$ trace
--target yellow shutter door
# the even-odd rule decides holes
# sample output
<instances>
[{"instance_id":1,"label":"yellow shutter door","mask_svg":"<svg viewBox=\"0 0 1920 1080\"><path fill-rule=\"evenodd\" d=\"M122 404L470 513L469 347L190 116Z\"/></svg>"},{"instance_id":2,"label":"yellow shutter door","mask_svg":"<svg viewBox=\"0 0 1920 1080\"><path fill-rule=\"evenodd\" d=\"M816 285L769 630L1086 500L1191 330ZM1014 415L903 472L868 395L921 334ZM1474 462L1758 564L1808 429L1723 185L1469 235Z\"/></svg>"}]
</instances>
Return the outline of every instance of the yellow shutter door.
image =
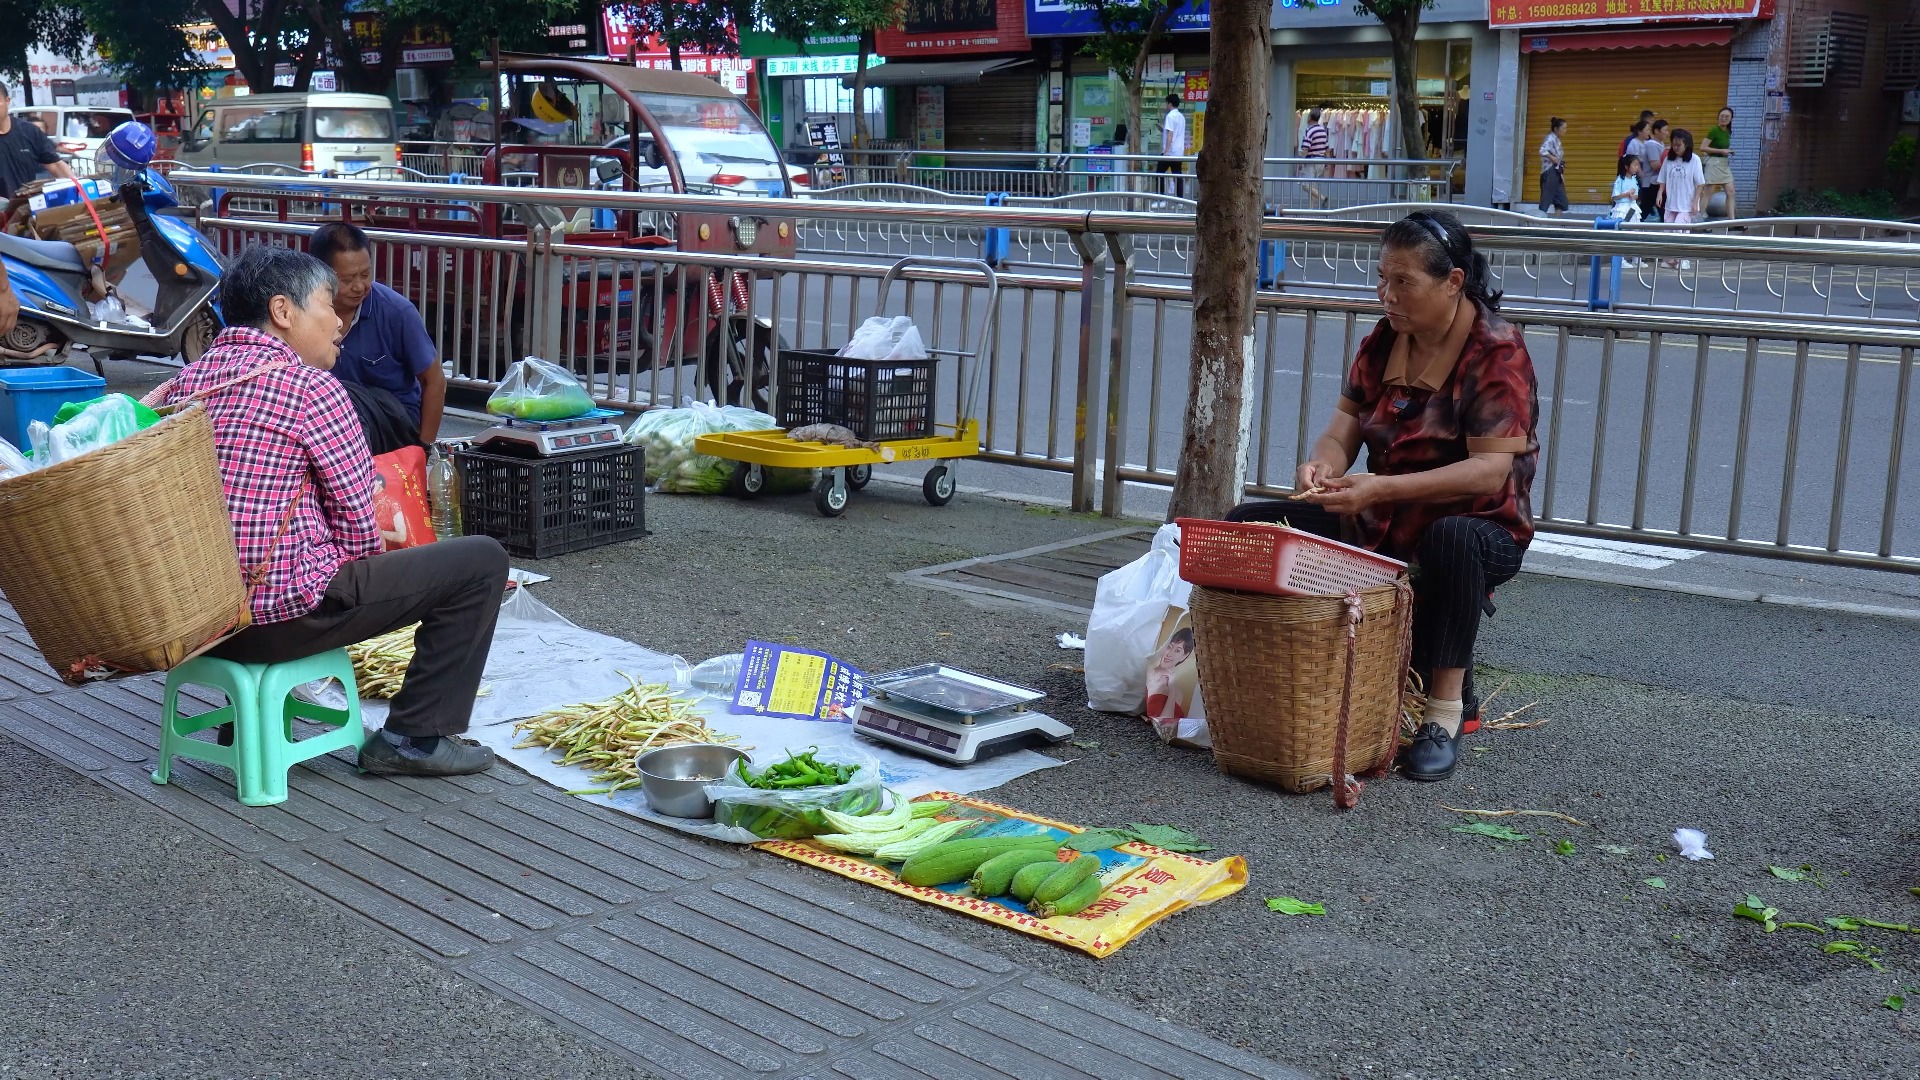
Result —
<instances>
[{"instance_id":1,"label":"yellow shutter door","mask_svg":"<svg viewBox=\"0 0 1920 1080\"><path fill-rule=\"evenodd\" d=\"M1702 145L1727 99L1730 49L1725 46L1705 46L1530 53L1525 138L1523 201L1528 206L1538 206L1540 163L1538 149L1553 115L1567 120L1569 129L1563 136L1568 197L1572 205L1606 205L1610 200L1620 144L1643 109L1650 109L1673 126L1691 131L1697 146Z\"/></svg>"}]
</instances>

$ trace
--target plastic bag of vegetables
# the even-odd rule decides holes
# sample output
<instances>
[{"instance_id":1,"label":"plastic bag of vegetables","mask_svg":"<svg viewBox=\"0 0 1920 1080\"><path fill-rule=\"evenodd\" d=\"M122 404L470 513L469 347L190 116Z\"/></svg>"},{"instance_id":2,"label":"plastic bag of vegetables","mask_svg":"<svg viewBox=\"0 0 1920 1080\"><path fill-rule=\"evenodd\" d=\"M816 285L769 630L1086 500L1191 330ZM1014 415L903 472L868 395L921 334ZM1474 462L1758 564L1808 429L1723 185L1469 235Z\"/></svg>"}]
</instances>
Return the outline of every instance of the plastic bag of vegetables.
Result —
<instances>
[{"instance_id":1,"label":"plastic bag of vegetables","mask_svg":"<svg viewBox=\"0 0 1920 1080\"><path fill-rule=\"evenodd\" d=\"M535 421L555 421L575 418L594 411L595 405L590 395L571 374L562 367L534 357L527 357L512 366L506 377L487 400L487 411L491 414Z\"/></svg>"},{"instance_id":2,"label":"plastic bag of vegetables","mask_svg":"<svg viewBox=\"0 0 1920 1080\"><path fill-rule=\"evenodd\" d=\"M743 761L719 780L706 786L707 795L715 801L715 823L744 829L763 839L795 839L838 830L823 814L828 810L850 815L864 815L880 809L885 801L878 761L854 748L838 747L826 749L782 750L775 755L762 755L750 763Z\"/></svg>"},{"instance_id":3,"label":"plastic bag of vegetables","mask_svg":"<svg viewBox=\"0 0 1920 1080\"><path fill-rule=\"evenodd\" d=\"M625 434L626 442L645 448L646 480L654 490L665 493L718 494L726 490L735 463L694 451L695 441L700 435L776 429L780 426L773 416L740 406L719 406L690 400L681 408L651 410L638 417ZM811 484L811 470L768 469L767 491L801 490Z\"/></svg>"}]
</instances>

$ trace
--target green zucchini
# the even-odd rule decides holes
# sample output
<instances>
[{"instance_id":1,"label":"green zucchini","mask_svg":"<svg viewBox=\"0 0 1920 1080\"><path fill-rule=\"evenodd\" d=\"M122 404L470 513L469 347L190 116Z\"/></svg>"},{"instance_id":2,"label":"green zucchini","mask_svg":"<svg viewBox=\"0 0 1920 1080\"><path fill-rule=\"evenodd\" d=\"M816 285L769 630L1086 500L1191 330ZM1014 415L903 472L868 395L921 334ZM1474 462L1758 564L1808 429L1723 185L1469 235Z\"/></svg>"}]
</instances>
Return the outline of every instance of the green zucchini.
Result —
<instances>
[{"instance_id":1,"label":"green zucchini","mask_svg":"<svg viewBox=\"0 0 1920 1080\"><path fill-rule=\"evenodd\" d=\"M1050 906L1071 892L1088 878L1096 874L1101 864L1098 855L1084 854L1069 863L1061 866L1046 878L1033 892L1033 905Z\"/></svg>"},{"instance_id":2,"label":"green zucchini","mask_svg":"<svg viewBox=\"0 0 1920 1080\"><path fill-rule=\"evenodd\" d=\"M1077 914L1095 901L1104 889L1097 874L1084 879L1064 896L1050 903L1036 902L1029 906L1030 914L1037 918L1044 919Z\"/></svg>"},{"instance_id":3,"label":"green zucchini","mask_svg":"<svg viewBox=\"0 0 1920 1080\"><path fill-rule=\"evenodd\" d=\"M1026 865L1016 872L1010 883L1009 892L1014 898L1024 902L1030 901L1036 888L1057 869L1057 862L1053 859Z\"/></svg>"},{"instance_id":4,"label":"green zucchini","mask_svg":"<svg viewBox=\"0 0 1920 1080\"><path fill-rule=\"evenodd\" d=\"M1004 852L1022 847L1045 845L1051 850L1058 842L1049 836L1030 834L1016 837L985 837L950 840L927 847L907 858L899 873L900 880L909 885L926 887L965 881L987 860Z\"/></svg>"},{"instance_id":5,"label":"green zucchini","mask_svg":"<svg viewBox=\"0 0 1920 1080\"><path fill-rule=\"evenodd\" d=\"M990 858L974 872L970 885L976 896L986 898L1007 894L1014 873L1023 867L1038 862L1054 862L1057 858L1057 851L1036 845L1030 848L1018 848Z\"/></svg>"}]
</instances>

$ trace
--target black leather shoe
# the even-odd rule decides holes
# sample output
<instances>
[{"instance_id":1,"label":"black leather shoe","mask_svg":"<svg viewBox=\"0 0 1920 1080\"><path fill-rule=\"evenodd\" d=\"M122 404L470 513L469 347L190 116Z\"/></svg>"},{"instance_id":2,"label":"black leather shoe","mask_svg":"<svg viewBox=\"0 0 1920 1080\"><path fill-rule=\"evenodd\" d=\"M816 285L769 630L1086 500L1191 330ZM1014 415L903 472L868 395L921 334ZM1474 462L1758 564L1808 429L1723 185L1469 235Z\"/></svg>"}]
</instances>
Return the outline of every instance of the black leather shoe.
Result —
<instances>
[{"instance_id":1,"label":"black leather shoe","mask_svg":"<svg viewBox=\"0 0 1920 1080\"><path fill-rule=\"evenodd\" d=\"M384 733L374 733L360 752L358 764L362 772L380 775L435 776L468 775L483 772L494 764L495 754L490 748L467 743L452 737L441 737L434 742L432 751L425 754L405 751L391 743Z\"/></svg>"},{"instance_id":2,"label":"black leather shoe","mask_svg":"<svg viewBox=\"0 0 1920 1080\"><path fill-rule=\"evenodd\" d=\"M1456 767L1458 752L1458 739L1447 734L1444 728L1435 723L1424 723L1415 731L1410 743L1401 753L1400 760L1402 772L1407 778L1418 781L1440 781L1449 778Z\"/></svg>"}]
</instances>

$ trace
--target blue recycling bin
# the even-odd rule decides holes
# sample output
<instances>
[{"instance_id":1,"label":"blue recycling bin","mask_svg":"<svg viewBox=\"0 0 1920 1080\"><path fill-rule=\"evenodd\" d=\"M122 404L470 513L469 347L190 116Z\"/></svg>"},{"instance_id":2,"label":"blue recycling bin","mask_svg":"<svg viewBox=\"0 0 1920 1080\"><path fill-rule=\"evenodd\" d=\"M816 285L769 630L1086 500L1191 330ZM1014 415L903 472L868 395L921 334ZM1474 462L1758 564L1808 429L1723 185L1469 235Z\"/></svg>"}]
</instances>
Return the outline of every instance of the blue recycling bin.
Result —
<instances>
[{"instance_id":1,"label":"blue recycling bin","mask_svg":"<svg viewBox=\"0 0 1920 1080\"><path fill-rule=\"evenodd\" d=\"M0 435L24 452L29 449L28 428L35 419L51 425L58 410L67 403L92 400L104 395L106 383L102 377L71 367L52 367L0 370Z\"/></svg>"}]
</instances>

